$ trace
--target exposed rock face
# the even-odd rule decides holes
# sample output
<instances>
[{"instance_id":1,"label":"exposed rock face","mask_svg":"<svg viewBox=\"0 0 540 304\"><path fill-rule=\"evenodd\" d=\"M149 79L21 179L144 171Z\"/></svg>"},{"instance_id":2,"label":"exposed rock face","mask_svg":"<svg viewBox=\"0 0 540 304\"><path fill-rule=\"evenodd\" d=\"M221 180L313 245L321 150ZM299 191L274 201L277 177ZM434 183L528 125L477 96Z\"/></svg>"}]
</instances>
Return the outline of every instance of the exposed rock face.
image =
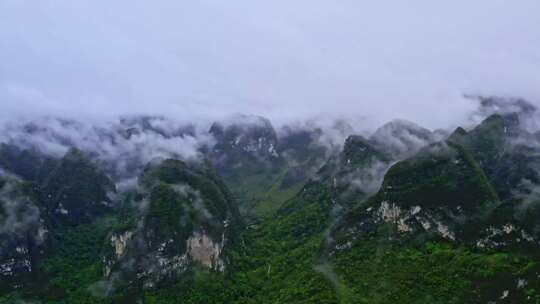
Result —
<instances>
[{"instance_id":1,"label":"exposed rock face","mask_svg":"<svg viewBox=\"0 0 540 304\"><path fill-rule=\"evenodd\" d=\"M481 224L498 205L499 199L489 183L487 178L474 160L462 147L452 144L441 143L426 148L413 158L399 162L390 168L378 193L346 215L337 229L337 236L349 235L345 240L355 239L364 235L377 234L381 225L392 226L395 236L414 237L423 234L431 237L436 236L452 241L457 239L473 241L481 236L476 227Z\"/></svg>"},{"instance_id":2,"label":"exposed rock face","mask_svg":"<svg viewBox=\"0 0 540 304\"><path fill-rule=\"evenodd\" d=\"M204 166L187 164L177 160L166 160L162 164L149 166L141 178L139 188L141 209L137 223L130 228L115 232L109 238L110 242L106 245L104 259L105 268L104 273L108 277L114 273L119 274L146 288L152 288L161 283L184 276L194 263L218 271L225 271L222 253L233 237L233 232L238 223L238 212L232 202L228 190L218 178Z\"/></svg>"},{"instance_id":3,"label":"exposed rock face","mask_svg":"<svg viewBox=\"0 0 540 304\"><path fill-rule=\"evenodd\" d=\"M201 264L205 266L210 269L214 269L220 271L224 271L225 266L221 258L221 252L223 248L225 239L222 240L221 243L214 242L208 235L196 231L195 230L193 234L187 241L188 253L192 260Z\"/></svg>"},{"instance_id":4,"label":"exposed rock face","mask_svg":"<svg viewBox=\"0 0 540 304\"><path fill-rule=\"evenodd\" d=\"M127 244L127 243L131 238L133 234L133 232L129 231L127 231L122 234L113 234L111 237L111 244L114 248L114 252L117 259L120 259L124 254L126 250Z\"/></svg>"},{"instance_id":5,"label":"exposed rock face","mask_svg":"<svg viewBox=\"0 0 540 304\"><path fill-rule=\"evenodd\" d=\"M413 157L398 162L389 169L379 191L367 200L357 199L360 203L343 217L334 230L333 234L337 240L334 247L339 250L350 247L353 241L366 236L393 239L402 241L433 238L462 243L484 250L508 248L518 248L537 253L540 236L537 220L540 209L540 196L538 192L540 181L540 156L536 136L528 131L520 120L531 116L536 109L517 100L515 106L520 111L516 113L505 112L491 115L469 132L459 127L446 141L433 144L415 153ZM356 142L359 148L351 151L369 151L376 147L386 151L381 143L375 143L357 138L348 142ZM492 110L500 106L494 100L485 100L486 106ZM417 136L429 140L428 133L420 132ZM345 163L353 163L353 157L347 157ZM395 128L387 128L385 134L390 134ZM339 179L334 179L334 185L339 185Z\"/></svg>"},{"instance_id":6,"label":"exposed rock face","mask_svg":"<svg viewBox=\"0 0 540 304\"><path fill-rule=\"evenodd\" d=\"M170 255L168 253L174 245L174 240L170 239L164 242L158 244L156 249L144 263L146 268L142 267L140 272L136 275L140 279L146 279L143 285L149 288L154 287L156 283L176 275L180 275L187 270L192 262L198 263L206 268L222 272L225 270L225 265L221 257L225 242L224 234L220 241L214 241L208 234L198 231L194 231L192 235L186 240L186 253ZM112 268L116 263L121 262L125 255L128 254L128 246L134 235L134 231L127 231L111 235L110 240L113 250L113 254L104 259L105 267L104 273L106 277L110 277ZM132 257L137 254L134 252L130 252ZM154 262L149 260L154 258Z\"/></svg>"},{"instance_id":7,"label":"exposed rock face","mask_svg":"<svg viewBox=\"0 0 540 304\"><path fill-rule=\"evenodd\" d=\"M159 244L157 250L149 252L147 256L137 258L135 263L136 271L136 279L142 282L143 288L154 288L157 284L162 283L168 280L172 280L180 278L188 269L190 265L190 261L187 253L181 253L177 252L171 253L171 249L174 245L173 239Z\"/></svg>"}]
</instances>

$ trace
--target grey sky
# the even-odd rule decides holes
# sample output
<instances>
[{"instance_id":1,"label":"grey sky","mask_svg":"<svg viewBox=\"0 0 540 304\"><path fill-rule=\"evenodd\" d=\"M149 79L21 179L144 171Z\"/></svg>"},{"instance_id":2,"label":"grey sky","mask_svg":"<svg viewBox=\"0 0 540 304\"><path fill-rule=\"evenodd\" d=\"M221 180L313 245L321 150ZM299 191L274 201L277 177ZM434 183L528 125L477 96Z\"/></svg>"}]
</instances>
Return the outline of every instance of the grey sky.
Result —
<instances>
[{"instance_id":1,"label":"grey sky","mask_svg":"<svg viewBox=\"0 0 540 304\"><path fill-rule=\"evenodd\" d=\"M366 117L375 124L394 118L410 119L431 128L451 125L463 121L474 105L460 97L465 93L522 96L534 102L540 102L540 0L508 1L499 0L457 1L435 1L283 0L261 1L246 0L148 1L0 0L0 103L3 115L15 113L56 114L82 116L116 115L130 113L165 114L183 119L212 118L236 112L264 115L279 121L317 116L346 117L361 120Z\"/></svg>"}]
</instances>

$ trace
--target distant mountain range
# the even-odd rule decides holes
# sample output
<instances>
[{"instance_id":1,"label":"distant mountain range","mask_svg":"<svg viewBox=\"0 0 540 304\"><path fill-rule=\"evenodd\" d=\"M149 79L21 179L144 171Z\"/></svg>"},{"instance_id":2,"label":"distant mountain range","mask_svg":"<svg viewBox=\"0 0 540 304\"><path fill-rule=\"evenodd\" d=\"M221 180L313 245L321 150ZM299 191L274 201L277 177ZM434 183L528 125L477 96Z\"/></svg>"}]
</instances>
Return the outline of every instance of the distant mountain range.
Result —
<instances>
[{"instance_id":1,"label":"distant mountain range","mask_svg":"<svg viewBox=\"0 0 540 304\"><path fill-rule=\"evenodd\" d=\"M406 120L390 121L368 136L359 135L343 120L324 128L313 123L275 128L267 118L245 115L230 117L204 128L194 123L179 123L163 117L133 117L97 124L48 117L29 122L10 122L1 127L0 148L0 303L35 301L46 303L538 303L540 296L540 137L536 108L525 100L490 97L474 97L481 105L471 117L476 125L452 130L429 130Z\"/></svg>"}]
</instances>

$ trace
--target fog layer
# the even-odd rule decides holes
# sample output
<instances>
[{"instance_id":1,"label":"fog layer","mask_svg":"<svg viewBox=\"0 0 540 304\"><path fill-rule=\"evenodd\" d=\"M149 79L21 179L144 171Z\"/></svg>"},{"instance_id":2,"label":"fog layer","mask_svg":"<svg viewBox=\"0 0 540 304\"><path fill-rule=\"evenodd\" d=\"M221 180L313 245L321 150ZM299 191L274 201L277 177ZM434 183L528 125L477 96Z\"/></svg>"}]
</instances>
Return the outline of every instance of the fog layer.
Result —
<instances>
[{"instance_id":1,"label":"fog layer","mask_svg":"<svg viewBox=\"0 0 540 304\"><path fill-rule=\"evenodd\" d=\"M437 2L422 0L412 2L378 1L374 3L348 0L328 1L311 0L262 2L242 0L160 1L32 1L0 0L0 103L2 116L45 114L75 117L97 117L130 114L165 114L181 119L210 120L237 112L266 116L276 123L319 117L348 118L374 127L394 118L408 119L428 128L448 127L463 122L475 105L463 98L463 94L521 96L534 102L540 100L540 2L532 0L514 2L495 0Z\"/></svg>"}]
</instances>

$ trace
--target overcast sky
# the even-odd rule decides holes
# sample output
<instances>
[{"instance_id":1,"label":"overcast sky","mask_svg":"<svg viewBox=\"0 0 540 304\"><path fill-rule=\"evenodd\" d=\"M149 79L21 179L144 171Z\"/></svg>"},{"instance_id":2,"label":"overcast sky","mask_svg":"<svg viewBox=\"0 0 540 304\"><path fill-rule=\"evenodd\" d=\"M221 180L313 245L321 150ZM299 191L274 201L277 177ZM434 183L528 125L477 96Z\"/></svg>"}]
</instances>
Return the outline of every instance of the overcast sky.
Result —
<instances>
[{"instance_id":1,"label":"overcast sky","mask_svg":"<svg viewBox=\"0 0 540 304\"><path fill-rule=\"evenodd\" d=\"M78 117L140 113L169 115L185 119L216 117L236 112L264 115L276 120L302 119L314 116L345 116L360 121L366 118L377 123L394 118L405 118L433 128L451 125L464 119L474 105L461 97L465 93L490 94L524 97L534 102L540 101L540 0L417 1L303 0L196 0L116 1L104 0L0 0L0 109L3 114L26 113L73 115Z\"/></svg>"}]
</instances>

